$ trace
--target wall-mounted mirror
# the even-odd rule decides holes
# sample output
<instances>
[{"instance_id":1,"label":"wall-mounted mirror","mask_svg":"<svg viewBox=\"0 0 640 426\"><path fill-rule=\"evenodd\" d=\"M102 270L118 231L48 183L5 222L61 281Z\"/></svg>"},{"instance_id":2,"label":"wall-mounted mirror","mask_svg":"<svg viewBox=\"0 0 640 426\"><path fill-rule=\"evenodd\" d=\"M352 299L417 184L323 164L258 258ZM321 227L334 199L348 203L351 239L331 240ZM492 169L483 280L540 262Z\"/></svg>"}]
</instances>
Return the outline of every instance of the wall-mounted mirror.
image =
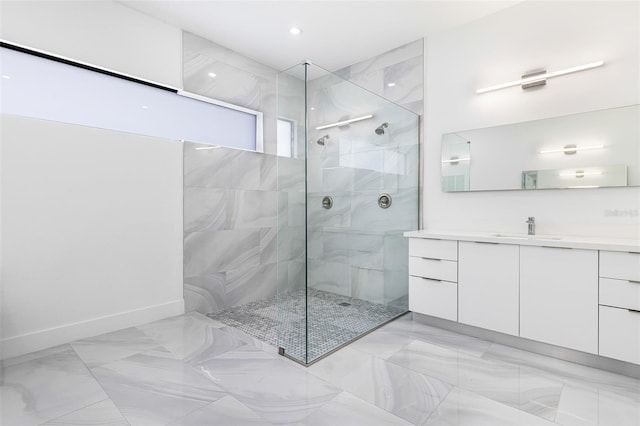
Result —
<instances>
[{"instance_id":1,"label":"wall-mounted mirror","mask_svg":"<svg viewBox=\"0 0 640 426\"><path fill-rule=\"evenodd\" d=\"M446 192L493 190L612 187L619 186L640 186L640 104L623 107L479 129L456 132L442 135L442 190Z\"/></svg>"}]
</instances>

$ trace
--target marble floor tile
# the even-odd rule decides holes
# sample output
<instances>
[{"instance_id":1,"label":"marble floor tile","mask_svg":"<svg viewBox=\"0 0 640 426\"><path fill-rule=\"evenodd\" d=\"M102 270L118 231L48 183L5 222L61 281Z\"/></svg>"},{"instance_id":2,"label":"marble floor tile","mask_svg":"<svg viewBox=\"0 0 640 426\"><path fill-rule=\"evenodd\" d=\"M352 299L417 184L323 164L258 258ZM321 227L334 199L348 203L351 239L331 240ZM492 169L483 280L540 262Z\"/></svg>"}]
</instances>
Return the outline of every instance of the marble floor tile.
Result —
<instances>
[{"instance_id":1,"label":"marble floor tile","mask_svg":"<svg viewBox=\"0 0 640 426\"><path fill-rule=\"evenodd\" d=\"M189 314L158 321L138 327L142 332L151 338L161 346L171 352L176 359L191 361L207 356L211 357L222 352L247 343L240 340L231 333L226 333L221 329L229 329L228 326L197 313L189 313Z\"/></svg>"},{"instance_id":2,"label":"marble floor tile","mask_svg":"<svg viewBox=\"0 0 640 426\"><path fill-rule=\"evenodd\" d=\"M640 426L640 380L496 344L424 325L412 320L410 315L402 317L307 368L277 355L275 348L240 331L199 314L191 313L2 361L0 425L40 425L204 425L290 425L294 426L343 425L518 425L555 424L559 425Z\"/></svg>"},{"instance_id":3,"label":"marble floor tile","mask_svg":"<svg viewBox=\"0 0 640 426\"><path fill-rule=\"evenodd\" d=\"M304 424L308 426L331 426L338 425L361 426L408 426L412 424L382 409L364 401L347 392L342 392L338 396L318 410L313 413L305 420Z\"/></svg>"},{"instance_id":4,"label":"marble floor tile","mask_svg":"<svg viewBox=\"0 0 640 426\"><path fill-rule=\"evenodd\" d=\"M267 422L250 409L231 396L226 396L200 409L194 411L186 416L171 423L171 426L193 426L214 425L237 426L267 426L272 423Z\"/></svg>"},{"instance_id":5,"label":"marble floor tile","mask_svg":"<svg viewBox=\"0 0 640 426\"><path fill-rule=\"evenodd\" d=\"M497 344L493 344L482 357L497 362L521 366L525 368L535 370L540 374L545 374L554 379L566 383L570 383L588 388L593 387L611 392L618 392L627 396L636 395L635 400L640 403L640 379L622 375L551 357Z\"/></svg>"},{"instance_id":6,"label":"marble floor tile","mask_svg":"<svg viewBox=\"0 0 640 426\"><path fill-rule=\"evenodd\" d=\"M565 384L561 397L555 422L564 426L600 425L605 426L613 425L618 426L635 426L640 425L640 403L630 396L599 389L570 384Z\"/></svg>"},{"instance_id":7,"label":"marble floor tile","mask_svg":"<svg viewBox=\"0 0 640 426\"><path fill-rule=\"evenodd\" d=\"M225 396L225 392L213 382L205 378L190 366L179 359L164 358L145 354L139 354L115 362L91 369L93 374L131 425L161 425L180 418Z\"/></svg>"},{"instance_id":8,"label":"marble floor tile","mask_svg":"<svg viewBox=\"0 0 640 426\"><path fill-rule=\"evenodd\" d=\"M462 352L416 340L388 359L391 362L439 379L450 384L476 393L551 421L555 418L562 389L562 382L552 380L545 376L509 363L499 363Z\"/></svg>"},{"instance_id":9,"label":"marble floor tile","mask_svg":"<svg viewBox=\"0 0 640 426\"><path fill-rule=\"evenodd\" d=\"M32 425L40 424L78 410L106 399L106 394L81 360L68 344L5 360L1 364L0 392L1 398L0 425Z\"/></svg>"},{"instance_id":10,"label":"marble floor tile","mask_svg":"<svg viewBox=\"0 0 640 426\"><path fill-rule=\"evenodd\" d=\"M450 390L451 386L440 380L430 377L351 348L346 347L308 368L310 372L340 387L361 399L368 402L410 422L416 424L423 422L442 400Z\"/></svg>"},{"instance_id":11,"label":"marble floor tile","mask_svg":"<svg viewBox=\"0 0 640 426\"><path fill-rule=\"evenodd\" d=\"M159 348L158 343L135 327L131 327L113 332L85 339L78 340L71 343L72 347L85 364L90 368L115 361L140 353Z\"/></svg>"},{"instance_id":12,"label":"marble floor tile","mask_svg":"<svg viewBox=\"0 0 640 426\"><path fill-rule=\"evenodd\" d=\"M553 425L553 423L520 410L508 406L460 388L455 387L447 396L423 425L430 426L516 426Z\"/></svg>"},{"instance_id":13,"label":"marble floor tile","mask_svg":"<svg viewBox=\"0 0 640 426\"><path fill-rule=\"evenodd\" d=\"M476 356L482 356L492 345L492 343L478 338L427 325L412 319L412 314L408 314L390 324L390 329L408 336L445 347Z\"/></svg>"},{"instance_id":14,"label":"marble floor tile","mask_svg":"<svg viewBox=\"0 0 640 426\"><path fill-rule=\"evenodd\" d=\"M242 347L235 351L228 351L221 355L196 366L202 375L207 377L239 401L268 421L274 423L294 423L302 421L313 411L323 406L341 393L341 389L311 374L304 368L284 358L250 347Z\"/></svg>"},{"instance_id":15,"label":"marble floor tile","mask_svg":"<svg viewBox=\"0 0 640 426\"><path fill-rule=\"evenodd\" d=\"M393 355L415 339L407 334L398 333L393 327L389 327L390 324L380 328L373 333L371 333L350 344L350 348L358 350L375 356L382 359L386 359Z\"/></svg>"},{"instance_id":16,"label":"marble floor tile","mask_svg":"<svg viewBox=\"0 0 640 426\"><path fill-rule=\"evenodd\" d=\"M107 399L98 403L89 406L69 414L50 421L41 426L129 426L129 424L124 418L122 414L110 399Z\"/></svg>"}]
</instances>

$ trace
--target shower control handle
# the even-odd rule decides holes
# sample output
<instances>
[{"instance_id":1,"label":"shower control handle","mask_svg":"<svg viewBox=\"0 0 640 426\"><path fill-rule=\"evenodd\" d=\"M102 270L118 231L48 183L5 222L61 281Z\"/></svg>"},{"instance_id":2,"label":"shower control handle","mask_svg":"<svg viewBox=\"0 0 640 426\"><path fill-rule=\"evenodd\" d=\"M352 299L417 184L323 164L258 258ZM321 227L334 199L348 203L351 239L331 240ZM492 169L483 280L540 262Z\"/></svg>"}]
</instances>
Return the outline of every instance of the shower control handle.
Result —
<instances>
[{"instance_id":1,"label":"shower control handle","mask_svg":"<svg viewBox=\"0 0 640 426\"><path fill-rule=\"evenodd\" d=\"M322 207L325 209L330 209L333 205L333 201L332 197L328 196L325 196L322 200Z\"/></svg>"},{"instance_id":2,"label":"shower control handle","mask_svg":"<svg viewBox=\"0 0 640 426\"><path fill-rule=\"evenodd\" d=\"M392 199L390 195L386 193L382 194L378 197L378 204L380 208L385 209L389 208L390 207L392 203Z\"/></svg>"}]
</instances>

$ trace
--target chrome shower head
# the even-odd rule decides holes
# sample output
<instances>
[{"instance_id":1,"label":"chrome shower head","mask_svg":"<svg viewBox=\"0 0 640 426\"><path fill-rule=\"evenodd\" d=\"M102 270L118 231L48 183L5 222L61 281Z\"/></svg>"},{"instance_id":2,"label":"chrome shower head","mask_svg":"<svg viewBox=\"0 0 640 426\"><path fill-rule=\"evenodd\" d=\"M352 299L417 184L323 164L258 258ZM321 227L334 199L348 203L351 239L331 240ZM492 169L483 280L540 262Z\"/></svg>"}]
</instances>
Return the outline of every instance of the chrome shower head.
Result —
<instances>
[{"instance_id":1,"label":"chrome shower head","mask_svg":"<svg viewBox=\"0 0 640 426\"><path fill-rule=\"evenodd\" d=\"M375 129L375 133L378 135L382 135L386 132L383 130L389 126L389 123L387 122L383 122L379 127Z\"/></svg>"},{"instance_id":2,"label":"chrome shower head","mask_svg":"<svg viewBox=\"0 0 640 426\"><path fill-rule=\"evenodd\" d=\"M330 138L329 134L327 134L317 140L317 144L323 146L325 145L326 140Z\"/></svg>"}]
</instances>

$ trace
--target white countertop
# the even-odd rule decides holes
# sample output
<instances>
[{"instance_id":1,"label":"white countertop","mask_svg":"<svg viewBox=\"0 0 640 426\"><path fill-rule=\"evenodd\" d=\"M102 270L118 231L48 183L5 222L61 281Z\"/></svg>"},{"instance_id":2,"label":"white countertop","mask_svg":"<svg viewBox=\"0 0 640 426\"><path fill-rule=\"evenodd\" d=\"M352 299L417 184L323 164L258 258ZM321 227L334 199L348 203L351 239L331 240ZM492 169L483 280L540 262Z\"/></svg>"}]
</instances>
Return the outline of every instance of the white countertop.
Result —
<instances>
[{"instance_id":1,"label":"white countertop","mask_svg":"<svg viewBox=\"0 0 640 426\"><path fill-rule=\"evenodd\" d=\"M491 233L443 231L442 232L434 231L421 230L417 231L409 231L402 234L406 237L417 238L451 240L483 242L537 246L569 248L603 250L640 253L640 240L628 239L616 239L593 237L559 236L560 235L541 235L529 236L525 234L507 233Z\"/></svg>"}]
</instances>

